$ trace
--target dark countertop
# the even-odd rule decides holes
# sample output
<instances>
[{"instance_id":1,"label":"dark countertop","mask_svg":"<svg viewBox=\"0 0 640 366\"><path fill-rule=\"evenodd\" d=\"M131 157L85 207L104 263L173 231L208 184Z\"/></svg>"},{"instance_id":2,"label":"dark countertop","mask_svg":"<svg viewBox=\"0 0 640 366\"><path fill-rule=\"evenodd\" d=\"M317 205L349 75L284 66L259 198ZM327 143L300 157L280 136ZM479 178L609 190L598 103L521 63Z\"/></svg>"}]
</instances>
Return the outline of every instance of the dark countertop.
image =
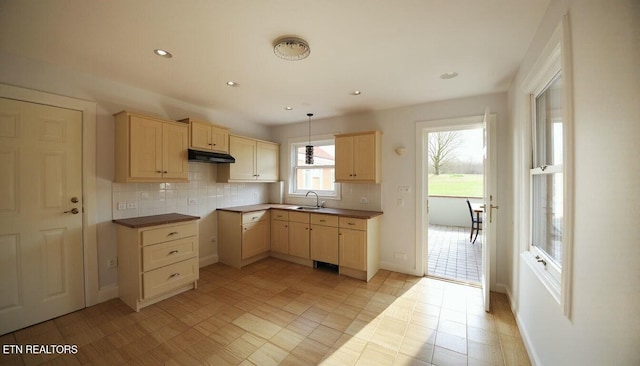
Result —
<instances>
[{"instance_id":1,"label":"dark countertop","mask_svg":"<svg viewBox=\"0 0 640 366\"><path fill-rule=\"evenodd\" d=\"M301 206L300 205L278 204L258 204L254 205L241 206L222 208L218 208L218 210L225 211L242 213L260 211L262 210L273 209L289 210L297 212L301 212L333 215L364 219L369 219L378 216L383 215L383 212L377 211L370 211L346 209L334 208L324 208L309 210L300 210L296 208Z\"/></svg>"},{"instance_id":2,"label":"dark countertop","mask_svg":"<svg viewBox=\"0 0 640 366\"><path fill-rule=\"evenodd\" d=\"M175 213L167 214L147 216L123 219L112 220L114 223L132 228L137 228L167 224L172 223L182 222L201 219L200 217Z\"/></svg>"}]
</instances>

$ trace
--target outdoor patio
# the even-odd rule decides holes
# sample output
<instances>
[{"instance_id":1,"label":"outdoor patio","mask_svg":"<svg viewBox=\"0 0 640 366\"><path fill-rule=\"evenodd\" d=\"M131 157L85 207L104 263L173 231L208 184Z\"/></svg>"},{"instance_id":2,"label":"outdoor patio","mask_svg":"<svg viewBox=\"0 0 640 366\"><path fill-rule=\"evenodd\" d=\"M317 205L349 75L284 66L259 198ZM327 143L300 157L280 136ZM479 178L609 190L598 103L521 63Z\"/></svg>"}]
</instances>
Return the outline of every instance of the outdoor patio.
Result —
<instances>
[{"instance_id":1,"label":"outdoor patio","mask_svg":"<svg viewBox=\"0 0 640 366\"><path fill-rule=\"evenodd\" d=\"M480 284L482 265L482 239L480 234L473 245L469 240L469 228L439 225L430 225L428 236L428 275L471 284Z\"/></svg>"}]
</instances>

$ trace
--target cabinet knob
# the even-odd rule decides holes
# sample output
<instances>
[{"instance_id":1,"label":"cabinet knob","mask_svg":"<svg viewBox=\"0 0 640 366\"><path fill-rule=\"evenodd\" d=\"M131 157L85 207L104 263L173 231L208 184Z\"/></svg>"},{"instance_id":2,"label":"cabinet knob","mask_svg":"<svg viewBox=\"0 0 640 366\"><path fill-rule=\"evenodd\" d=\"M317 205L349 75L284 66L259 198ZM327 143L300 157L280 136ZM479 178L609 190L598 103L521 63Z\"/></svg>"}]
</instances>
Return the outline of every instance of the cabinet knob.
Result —
<instances>
[{"instance_id":1,"label":"cabinet knob","mask_svg":"<svg viewBox=\"0 0 640 366\"><path fill-rule=\"evenodd\" d=\"M160 174L163 172L159 170L158 170L155 172Z\"/></svg>"},{"instance_id":2,"label":"cabinet knob","mask_svg":"<svg viewBox=\"0 0 640 366\"><path fill-rule=\"evenodd\" d=\"M169 172L167 171L163 171L164 174L167 174Z\"/></svg>"}]
</instances>

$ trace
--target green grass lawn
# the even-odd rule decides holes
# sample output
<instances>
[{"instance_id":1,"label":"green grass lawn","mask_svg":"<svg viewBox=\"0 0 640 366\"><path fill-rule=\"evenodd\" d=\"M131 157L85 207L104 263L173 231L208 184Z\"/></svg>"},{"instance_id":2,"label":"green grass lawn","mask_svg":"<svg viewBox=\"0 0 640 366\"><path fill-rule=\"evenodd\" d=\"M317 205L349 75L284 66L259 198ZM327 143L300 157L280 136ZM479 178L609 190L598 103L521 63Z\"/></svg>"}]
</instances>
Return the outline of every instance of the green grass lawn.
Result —
<instances>
[{"instance_id":1,"label":"green grass lawn","mask_svg":"<svg viewBox=\"0 0 640 366\"><path fill-rule=\"evenodd\" d=\"M428 188L428 195L443 196L476 197L483 197L483 175L479 174L444 174L436 175L430 174L428 178L429 179Z\"/></svg>"}]
</instances>

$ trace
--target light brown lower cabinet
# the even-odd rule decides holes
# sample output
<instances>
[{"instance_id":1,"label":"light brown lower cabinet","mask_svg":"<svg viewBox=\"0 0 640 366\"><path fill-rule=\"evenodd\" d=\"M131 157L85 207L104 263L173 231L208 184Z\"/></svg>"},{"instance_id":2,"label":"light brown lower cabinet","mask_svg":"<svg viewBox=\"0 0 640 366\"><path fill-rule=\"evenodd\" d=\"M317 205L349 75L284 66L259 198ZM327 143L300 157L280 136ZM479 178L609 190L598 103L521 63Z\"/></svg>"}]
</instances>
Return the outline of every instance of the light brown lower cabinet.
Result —
<instances>
[{"instance_id":1,"label":"light brown lower cabinet","mask_svg":"<svg viewBox=\"0 0 640 366\"><path fill-rule=\"evenodd\" d=\"M339 265L338 225L338 216L319 214L311 214L310 251L311 259L322 262Z\"/></svg>"},{"instance_id":2,"label":"light brown lower cabinet","mask_svg":"<svg viewBox=\"0 0 640 366\"><path fill-rule=\"evenodd\" d=\"M118 277L119 297L129 306L137 311L144 307L165 299L185 291L196 288L199 277L198 248L198 222L191 221L184 223L178 223L136 228L117 225L118 253Z\"/></svg>"},{"instance_id":3,"label":"light brown lower cabinet","mask_svg":"<svg viewBox=\"0 0 640 366\"><path fill-rule=\"evenodd\" d=\"M364 219L345 217L339 217L339 255L340 273L353 277L368 281L376 274L379 269L379 230L380 216L368 219Z\"/></svg>"},{"instance_id":4,"label":"light brown lower cabinet","mask_svg":"<svg viewBox=\"0 0 640 366\"><path fill-rule=\"evenodd\" d=\"M260 260L269 256L270 246L270 215L269 210L264 210L246 213L225 211L218 211L218 241L219 261L236 268L240 268L246 265Z\"/></svg>"},{"instance_id":5,"label":"light brown lower cabinet","mask_svg":"<svg viewBox=\"0 0 640 366\"><path fill-rule=\"evenodd\" d=\"M219 239L219 254L220 262L239 268L271 255L275 257L307 266L313 266L316 261L337 265L341 274L368 281L379 271L379 228L380 216L365 219L326 214L302 212L284 209L271 209L261 211L244 213L219 210L218 215Z\"/></svg>"}]
</instances>

